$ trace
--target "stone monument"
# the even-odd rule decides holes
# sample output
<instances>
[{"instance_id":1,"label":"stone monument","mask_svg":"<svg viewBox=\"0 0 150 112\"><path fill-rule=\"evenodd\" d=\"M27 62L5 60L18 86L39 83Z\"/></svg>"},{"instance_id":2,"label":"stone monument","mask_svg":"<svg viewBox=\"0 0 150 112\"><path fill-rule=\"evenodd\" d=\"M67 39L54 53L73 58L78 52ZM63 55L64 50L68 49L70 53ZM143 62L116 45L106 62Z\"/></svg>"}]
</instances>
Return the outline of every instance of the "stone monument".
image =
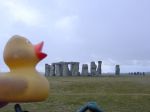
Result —
<instances>
[{"instance_id":1,"label":"stone monument","mask_svg":"<svg viewBox=\"0 0 150 112\"><path fill-rule=\"evenodd\" d=\"M88 65L87 64L83 64L82 67L82 76L88 76L89 74L88 69Z\"/></svg>"},{"instance_id":2,"label":"stone monument","mask_svg":"<svg viewBox=\"0 0 150 112\"><path fill-rule=\"evenodd\" d=\"M115 73L116 75L120 75L120 65L116 65L115 69Z\"/></svg>"},{"instance_id":3,"label":"stone monument","mask_svg":"<svg viewBox=\"0 0 150 112\"><path fill-rule=\"evenodd\" d=\"M45 64L45 76L50 76L50 65L49 64Z\"/></svg>"},{"instance_id":4,"label":"stone monument","mask_svg":"<svg viewBox=\"0 0 150 112\"><path fill-rule=\"evenodd\" d=\"M98 66L97 71L97 75L101 75L102 73L101 64L102 66L102 61L98 61Z\"/></svg>"},{"instance_id":5,"label":"stone monument","mask_svg":"<svg viewBox=\"0 0 150 112\"><path fill-rule=\"evenodd\" d=\"M97 73L96 68L97 70L97 66L93 60L91 63L90 69L92 77L93 75L94 77Z\"/></svg>"}]
</instances>

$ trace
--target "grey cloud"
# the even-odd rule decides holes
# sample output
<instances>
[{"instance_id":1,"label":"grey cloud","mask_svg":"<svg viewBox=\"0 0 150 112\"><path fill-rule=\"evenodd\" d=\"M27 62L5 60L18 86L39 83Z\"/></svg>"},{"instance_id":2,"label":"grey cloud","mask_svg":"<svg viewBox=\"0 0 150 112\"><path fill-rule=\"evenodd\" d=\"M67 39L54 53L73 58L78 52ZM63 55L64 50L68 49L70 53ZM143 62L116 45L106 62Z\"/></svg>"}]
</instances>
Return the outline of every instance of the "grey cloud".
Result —
<instances>
[{"instance_id":1,"label":"grey cloud","mask_svg":"<svg viewBox=\"0 0 150 112\"><path fill-rule=\"evenodd\" d=\"M123 66L137 65L141 66L145 66L146 69L147 70L146 66L150 66L149 59L150 61L150 55L149 51L150 47L149 45L150 35L149 31L150 27L150 6L149 8L150 2L149 0L142 1L140 0L97 0L92 1L88 0L43 0L41 1L33 0L23 2L24 7L30 7L38 12L40 20L37 24L29 26L19 21L14 21L8 11L4 6L0 7L1 17L0 21L1 25L1 37L5 37L0 42L3 46L11 35L15 34L19 34L28 37L34 44L44 39L45 43L44 50L48 53L48 57L38 66L43 66L45 62L52 62L61 59L65 61L70 60L75 61L79 61L83 63L93 61L103 60L105 65L112 66L116 64L120 64ZM2 48L0 51L2 55ZM64 20L68 17L69 19Z\"/></svg>"}]
</instances>

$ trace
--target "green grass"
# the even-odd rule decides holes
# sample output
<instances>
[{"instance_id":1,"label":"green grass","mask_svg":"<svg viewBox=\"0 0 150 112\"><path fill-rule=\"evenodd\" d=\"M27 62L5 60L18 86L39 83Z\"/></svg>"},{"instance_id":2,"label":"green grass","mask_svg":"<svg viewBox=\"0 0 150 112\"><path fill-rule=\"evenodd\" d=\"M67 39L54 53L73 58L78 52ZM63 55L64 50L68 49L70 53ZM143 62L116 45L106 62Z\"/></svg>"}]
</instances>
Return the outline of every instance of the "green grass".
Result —
<instances>
[{"instance_id":1,"label":"green grass","mask_svg":"<svg viewBox=\"0 0 150 112\"><path fill-rule=\"evenodd\" d=\"M50 83L50 93L49 97L46 101L37 103L22 104L22 107L26 110L28 110L32 112L75 112L83 105L87 102L92 101L98 102L96 103L106 112L150 112L150 76L140 77L141 76L133 77L52 77L48 78ZM4 108L0 109L0 112L14 112L13 108L14 104L10 104Z\"/></svg>"}]
</instances>

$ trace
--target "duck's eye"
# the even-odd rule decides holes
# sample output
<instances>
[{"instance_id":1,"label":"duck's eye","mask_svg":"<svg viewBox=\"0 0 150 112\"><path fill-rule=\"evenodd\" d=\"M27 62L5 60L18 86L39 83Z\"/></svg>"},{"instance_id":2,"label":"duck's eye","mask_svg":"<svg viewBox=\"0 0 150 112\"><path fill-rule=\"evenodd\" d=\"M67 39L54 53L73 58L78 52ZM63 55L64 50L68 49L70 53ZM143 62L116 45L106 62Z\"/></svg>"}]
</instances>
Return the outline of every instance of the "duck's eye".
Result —
<instances>
[{"instance_id":1,"label":"duck's eye","mask_svg":"<svg viewBox=\"0 0 150 112\"><path fill-rule=\"evenodd\" d=\"M28 40L26 40L27 45L28 44L30 44L32 43Z\"/></svg>"}]
</instances>

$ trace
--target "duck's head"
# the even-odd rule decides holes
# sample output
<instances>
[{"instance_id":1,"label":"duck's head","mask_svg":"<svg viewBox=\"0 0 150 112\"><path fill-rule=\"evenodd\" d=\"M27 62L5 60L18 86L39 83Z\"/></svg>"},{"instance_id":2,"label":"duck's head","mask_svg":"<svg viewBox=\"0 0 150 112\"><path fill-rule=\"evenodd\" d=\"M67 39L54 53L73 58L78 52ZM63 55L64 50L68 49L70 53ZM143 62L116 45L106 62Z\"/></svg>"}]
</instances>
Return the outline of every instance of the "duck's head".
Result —
<instances>
[{"instance_id":1,"label":"duck's head","mask_svg":"<svg viewBox=\"0 0 150 112\"><path fill-rule=\"evenodd\" d=\"M34 45L28 40L24 37L18 35L14 35L7 43L4 49L4 59L5 63L10 67L8 68L13 68L11 69L18 67L31 67L31 66L35 67L38 62L43 59L48 55L42 52L43 42L40 43L36 45Z\"/></svg>"}]
</instances>

